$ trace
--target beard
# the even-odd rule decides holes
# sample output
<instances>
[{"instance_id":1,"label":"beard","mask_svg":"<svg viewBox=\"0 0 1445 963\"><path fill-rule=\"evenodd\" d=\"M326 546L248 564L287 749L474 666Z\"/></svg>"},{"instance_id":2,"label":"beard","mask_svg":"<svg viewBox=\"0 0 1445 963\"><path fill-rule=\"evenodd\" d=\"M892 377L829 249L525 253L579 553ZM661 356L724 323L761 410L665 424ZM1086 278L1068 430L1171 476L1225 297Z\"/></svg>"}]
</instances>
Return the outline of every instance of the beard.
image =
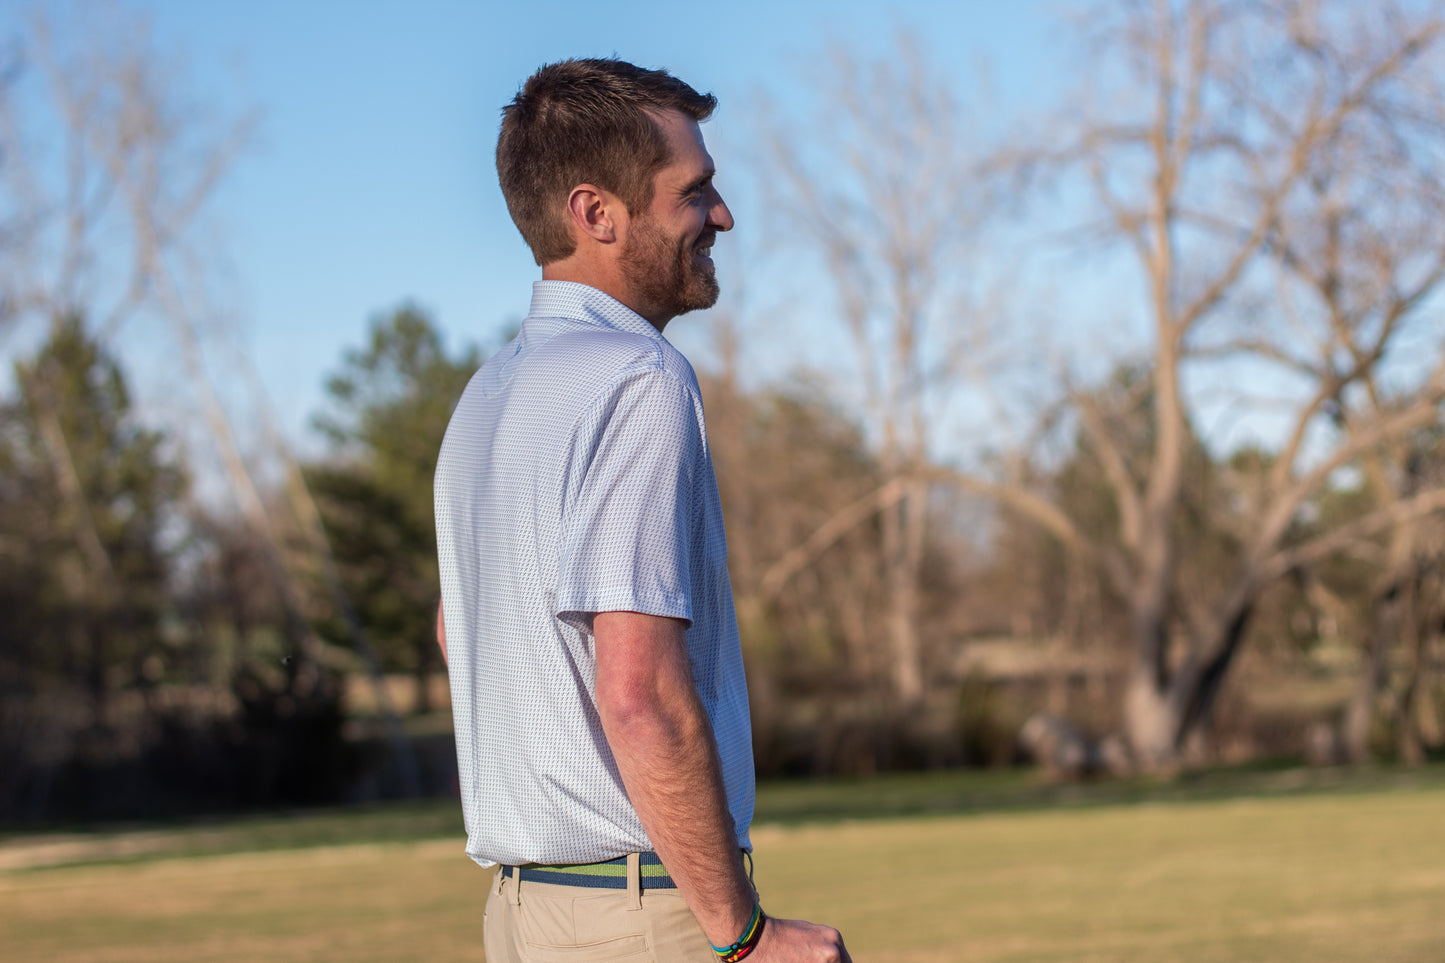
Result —
<instances>
[{"instance_id":1,"label":"beard","mask_svg":"<svg viewBox=\"0 0 1445 963\"><path fill-rule=\"evenodd\" d=\"M699 267L694 261L697 248L711 246L716 232L705 233L694 242L681 238L671 239L649 218L635 217L621 261L622 270L635 303L634 309L644 316L662 315L670 318L690 311L710 308L719 298L719 285L712 270Z\"/></svg>"}]
</instances>

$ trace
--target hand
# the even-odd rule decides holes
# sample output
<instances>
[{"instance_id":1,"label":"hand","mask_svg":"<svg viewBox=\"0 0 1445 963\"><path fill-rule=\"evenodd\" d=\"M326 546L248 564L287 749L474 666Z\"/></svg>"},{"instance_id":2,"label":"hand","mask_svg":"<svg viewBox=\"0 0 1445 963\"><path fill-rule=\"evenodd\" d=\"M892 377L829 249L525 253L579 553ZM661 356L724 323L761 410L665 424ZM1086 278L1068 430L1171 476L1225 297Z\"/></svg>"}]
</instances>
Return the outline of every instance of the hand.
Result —
<instances>
[{"instance_id":1,"label":"hand","mask_svg":"<svg viewBox=\"0 0 1445 963\"><path fill-rule=\"evenodd\" d=\"M836 929L799 920L777 919L768 917L762 937L748 960L760 963L852 963L844 944L841 935Z\"/></svg>"}]
</instances>

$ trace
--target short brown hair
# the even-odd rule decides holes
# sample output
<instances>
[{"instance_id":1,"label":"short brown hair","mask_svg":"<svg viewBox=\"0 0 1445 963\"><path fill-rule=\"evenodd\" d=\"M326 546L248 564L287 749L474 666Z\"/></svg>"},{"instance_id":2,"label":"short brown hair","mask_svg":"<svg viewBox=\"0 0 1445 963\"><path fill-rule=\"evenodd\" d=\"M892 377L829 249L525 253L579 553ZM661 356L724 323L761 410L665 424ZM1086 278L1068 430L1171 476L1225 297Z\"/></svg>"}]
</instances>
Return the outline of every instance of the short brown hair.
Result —
<instances>
[{"instance_id":1,"label":"short brown hair","mask_svg":"<svg viewBox=\"0 0 1445 963\"><path fill-rule=\"evenodd\" d=\"M574 186L588 182L617 195L631 212L643 209L651 200L653 175L670 160L666 140L649 114L674 109L699 123L711 115L717 101L664 71L645 69L616 59L571 59L540 67L505 108L496 153L499 181L512 218L540 266L568 257L576 249L565 214L567 199Z\"/></svg>"}]
</instances>

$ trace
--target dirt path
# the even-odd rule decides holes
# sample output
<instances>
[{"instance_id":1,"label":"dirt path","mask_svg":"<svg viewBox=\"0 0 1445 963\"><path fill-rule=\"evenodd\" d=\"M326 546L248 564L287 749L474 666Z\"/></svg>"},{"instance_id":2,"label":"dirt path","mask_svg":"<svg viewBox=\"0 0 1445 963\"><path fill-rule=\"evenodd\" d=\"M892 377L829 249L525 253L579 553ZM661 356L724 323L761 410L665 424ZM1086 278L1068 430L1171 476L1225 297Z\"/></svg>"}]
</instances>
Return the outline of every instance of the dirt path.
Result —
<instances>
[{"instance_id":1,"label":"dirt path","mask_svg":"<svg viewBox=\"0 0 1445 963\"><path fill-rule=\"evenodd\" d=\"M51 834L0 840L0 872L108 861L160 854L178 848L182 834L173 832L137 831L108 834Z\"/></svg>"}]
</instances>

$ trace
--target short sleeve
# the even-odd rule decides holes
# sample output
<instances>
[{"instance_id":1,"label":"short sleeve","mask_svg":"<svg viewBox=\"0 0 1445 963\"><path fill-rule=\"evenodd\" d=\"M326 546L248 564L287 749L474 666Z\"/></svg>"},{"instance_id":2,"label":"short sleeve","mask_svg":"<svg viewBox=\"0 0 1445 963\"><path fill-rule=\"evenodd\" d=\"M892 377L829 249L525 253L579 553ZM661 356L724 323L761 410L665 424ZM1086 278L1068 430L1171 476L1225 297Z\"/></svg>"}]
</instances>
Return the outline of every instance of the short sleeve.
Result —
<instances>
[{"instance_id":1,"label":"short sleeve","mask_svg":"<svg viewBox=\"0 0 1445 963\"><path fill-rule=\"evenodd\" d=\"M569 503L565 506L556 598L558 617L581 628L590 628L591 616L598 612L625 611L689 620L693 618L689 564L694 492L702 453L701 429L692 394L684 383L667 372L649 369L622 379L583 418L574 437L573 466L581 470L580 484L569 485Z\"/></svg>"}]
</instances>

